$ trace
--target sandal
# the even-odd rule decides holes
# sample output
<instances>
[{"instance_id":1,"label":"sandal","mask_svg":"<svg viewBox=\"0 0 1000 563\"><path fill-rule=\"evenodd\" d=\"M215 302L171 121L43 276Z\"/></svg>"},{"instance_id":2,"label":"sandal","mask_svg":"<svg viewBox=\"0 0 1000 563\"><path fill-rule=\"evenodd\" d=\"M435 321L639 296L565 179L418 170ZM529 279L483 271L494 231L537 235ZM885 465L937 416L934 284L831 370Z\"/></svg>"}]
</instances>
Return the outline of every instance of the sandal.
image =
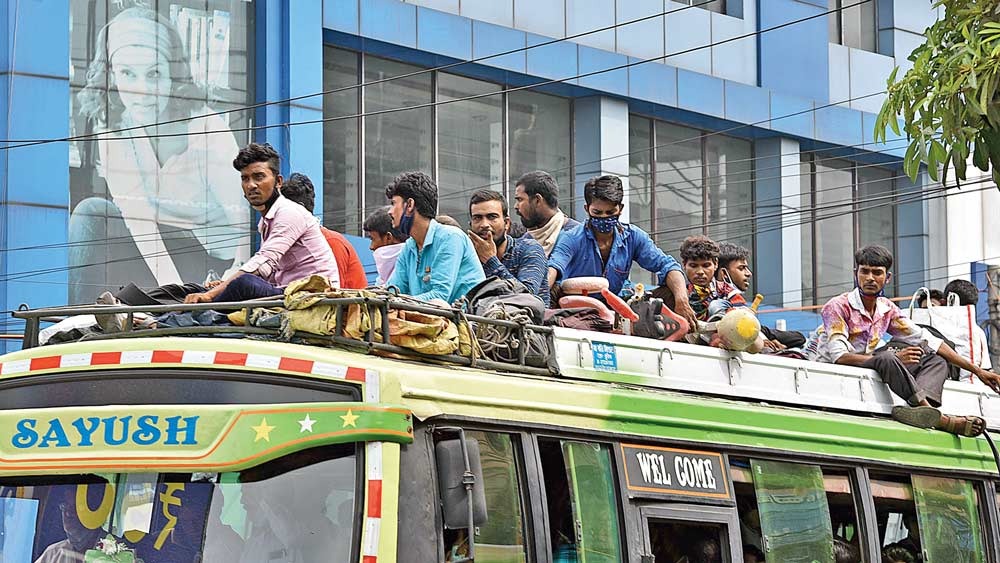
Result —
<instances>
[{"instance_id":1,"label":"sandal","mask_svg":"<svg viewBox=\"0 0 1000 563\"><path fill-rule=\"evenodd\" d=\"M940 411L934 407L926 406L893 406L891 413L892 418L904 424L920 428L930 429L938 427L942 421L942 416Z\"/></svg>"},{"instance_id":2,"label":"sandal","mask_svg":"<svg viewBox=\"0 0 1000 563\"><path fill-rule=\"evenodd\" d=\"M986 427L986 421L981 417L975 416L943 415L940 420L940 422L935 428L953 434L968 437L976 437L982 434Z\"/></svg>"}]
</instances>

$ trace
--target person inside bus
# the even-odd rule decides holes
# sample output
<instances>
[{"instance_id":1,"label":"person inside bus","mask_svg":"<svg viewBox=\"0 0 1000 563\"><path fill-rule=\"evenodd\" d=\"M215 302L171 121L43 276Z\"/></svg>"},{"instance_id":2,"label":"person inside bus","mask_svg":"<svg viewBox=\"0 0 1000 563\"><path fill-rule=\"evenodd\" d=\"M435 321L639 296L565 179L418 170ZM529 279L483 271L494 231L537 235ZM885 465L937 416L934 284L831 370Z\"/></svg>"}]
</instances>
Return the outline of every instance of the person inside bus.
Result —
<instances>
[{"instance_id":1,"label":"person inside bus","mask_svg":"<svg viewBox=\"0 0 1000 563\"><path fill-rule=\"evenodd\" d=\"M987 337L984 330L978 325L973 322L969 324L970 338L968 349L963 344L958 346L959 352L967 352L972 361L985 370L992 370L992 364L989 352ZM975 284L967 280L961 279L956 279L951 281L946 285L943 293L945 301L952 293L956 295L960 306L976 305L979 299L979 291ZM960 373L960 379L964 381L971 381L971 373L962 369Z\"/></svg>"},{"instance_id":2,"label":"person inside bus","mask_svg":"<svg viewBox=\"0 0 1000 563\"><path fill-rule=\"evenodd\" d=\"M108 533L99 526L94 529L90 529L81 522L78 513L76 502L76 493L77 485L59 485L54 487L47 503L57 507L60 515L62 527L66 537L62 540L48 546L35 561L35 563L68 563L83 562L86 551L95 548L96 543Z\"/></svg>"},{"instance_id":3,"label":"person inside bus","mask_svg":"<svg viewBox=\"0 0 1000 563\"><path fill-rule=\"evenodd\" d=\"M263 214L257 226L263 240L257 253L226 279L216 283L206 292L186 295L185 303L241 301L280 295L287 283L317 274L327 278L332 287L340 287L339 274L334 256L322 234L317 219L303 207L281 196L280 155L268 144L251 143L239 151L232 165L240 174L244 196L254 209Z\"/></svg>"},{"instance_id":4,"label":"person inside bus","mask_svg":"<svg viewBox=\"0 0 1000 563\"><path fill-rule=\"evenodd\" d=\"M730 282L745 294L749 291L753 274L749 264L750 251L745 247L729 242L720 242L719 247L718 269L715 276L717 280ZM765 353L782 351L788 349L799 349L805 344L806 338L802 333L795 331L773 329L762 324L761 329L765 339L764 348Z\"/></svg>"},{"instance_id":5,"label":"person inside bus","mask_svg":"<svg viewBox=\"0 0 1000 563\"><path fill-rule=\"evenodd\" d=\"M537 170L523 174L515 183L515 210L528 234L541 245L547 257L551 254L561 233L577 227L581 223L568 216L560 210L558 197L559 189L555 179L547 172Z\"/></svg>"},{"instance_id":6,"label":"person inside bus","mask_svg":"<svg viewBox=\"0 0 1000 563\"><path fill-rule=\"evenodd\" d=\"M320 230L333 253L337 265L341 287L347 289L362 289L368 286L364 268L356 251L352 245L343 234L326 228L320 224ZM315 207L315 189L310 177L294 171L283 183L280 191L282 196L301 205L313 215Z\"/></svg>"},{"instance_id":7,"label":"person inside bus","mask_svg":"<svg viewBox=\"0 0 1000 563\"><path fill-rule=\"evenodd\" d=\"M926 308L930 305L931 306L941 306L945 305L945 297L946 293L944 293L940 290L936 289L929 289L929 305L928 304L928 298L926 294L921 293L917 300L916 307L921 308Z\"/></svg>"},{"instance_id":8,"label":"person inside bus","mask_svg":"<svg viewBox=\"0 0 1000 563\"><path fill-rule=\"evenodd\" d=\"M439 224L434 218L438 202L438 187L426 173L415 171L399 174L386 188L385 193L391 204L393 226L409 237L399 257L394 271L386 285L398 287L400 292L425 301L439 300L449 305L462 297L474 286L485 279L483 269L470 240L461 229Z\"/></svg>"},{"instance_id":9,"label":"person inside bus","mask_svg":"<svg viewBox=\"0 0 1000 563\"><path fill-rule=\"evenodd\" d=\"M494 276L505 279L517 279L533 294L539 296L547 308L549 304L549 289L545 279L546 271L546 258L544 250L533 238L516 239L508 233L511 223L508 213L508 205L503 195L493 190L479 190L470 197L470 226L469 235L487 277Z\"/></svg>"},{"instance_id":10,"label":"person inside bus","mask_svg":"<svg viewBox=\"0 0 1000 563\"><path fill-rule=\"evenodd\" d=\"M655 297L664 298L671 295L676 298L674 311L685 318L694 328L696 316L687 299L686 282L681 266L670 256L657 247L647 233L636 226L620 222L624 192L621 179L611 174L592 178L586 182L584 190L585 210L589 217L587 223L562 233L548 259L548 283L551 289L559 279L594 276L607 278L610 292L616 294L620 292L634 263L655 274L661 286L652 292Z\"/></svg>"},{"instance_id":11,"label":"person inside bus","mask_svg":"<svg viewBox=\"0 0 1000 563\"><path fill-rule=\"evenodd\" d=\"M375 285L384 285L391 276L395 268L396 262L408 237L400 232L397 228L394 227L389 205L377 209L364 220L362 228L365 234L370 240L370 249L373 253L377 274Z\"/></svg>"},{"instance_id":12,"label":"person inside bus","mask_svg":"<svg viewBox=\"0 0 1000 563\"><path fill-rule=\"evenodd\" d=\"M934 428L965 436L978 436L985 429L985 422L981 417L944 415L935 407L940 406L944 382L948 376L947 362L968 370L994 391L1000 393L1000 377L977 366L960 356L940 339L919 327L901 313L900 309L882 293L891 278L892 253L882 245L868 245L855 252L855 288L830 300L821 310L822 324L812 333L806 347L806 355L811 360L875 369L893 392L907 402L907 406L895 406L892 412L894 418L904 423L924 428ZM886 333L894 338L887 346L875 349Z\"/></svg>"},{"instance_id":13,"label":"person inside bus","mask_svg":"<svg viewBox=\"0 0 1000 563\"><path fill-rule=\"evenodd\" d=\"M919 563L920 559L912 552L910 550L903 547L895 546L888 546L882 549L882 563Z\"/></svg>"},{"instance_id":14,"label":"person inside bus","mask_svg":"<svg viewBox=\"0 0 1000 563\"><path fill-rule=\"evenodd\" d=\"M908 512L903 515L903 524L907 531L907 536L899 541L886 546L883 552L883 558L892 561L901 561L918 562L922 561L922 551L918 521L917 515L913 512Z\"/></svg>"}]
</instances>

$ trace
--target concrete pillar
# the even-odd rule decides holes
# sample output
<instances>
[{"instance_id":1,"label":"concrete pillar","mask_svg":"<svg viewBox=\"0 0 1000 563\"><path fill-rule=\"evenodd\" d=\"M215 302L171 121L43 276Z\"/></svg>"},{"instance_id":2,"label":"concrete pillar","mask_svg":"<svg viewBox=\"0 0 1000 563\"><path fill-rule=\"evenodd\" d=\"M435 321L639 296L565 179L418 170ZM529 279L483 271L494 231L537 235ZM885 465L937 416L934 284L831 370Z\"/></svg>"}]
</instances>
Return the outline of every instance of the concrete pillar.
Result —
<instances>
[{"instance_id":1,"label":"concrete pillar","mask_svg":"<svg viewBox=\"0 0 1000 563\"><path fill-rule=\"evenodd\" d=\"M914 184L907 178L897 179L897 192L900 199L916 199L896 206L897 244L894 269L897 274L898 295L912 294L916 289L929 283L931 287L941 288L947 280L930 280L928 275L930 260L930 236L928 228L930 210L928 201L922 201L914 197L926 188L927 176L922 173Z\"/></svg>"},{"instance_id":2,"label":"concrete pillar","mask_svg":"<svg viewBox=\"0 0 1000 563\"><path fill-rule=\"evenodd\" d=\"M573 216L578 219L585 218L583 190L587 180L595 176L613 174L621 177L625 190L624 210L622 214L622 220L628 222L628 151L628 127L629 115L627 102L609 97L594 96L578 99L574 103L574 150L575 178Z\"/></svg>"},{"instance_id":3,"label":"concrete pillar","mask_svg":"<svg viewBox=\"0 0 1000 563\"><path fill-rule=\"evenodd\" d=\"M796 140L785 138L769 138L756 142L755 153L757 160L756 198L757 232L755 239L755 252L754 289L765 296L764 304L780 306L799 306L802 300L801 288L802 284L801 259L802 230L810 228L808 224L799 225L803 218L798 214L788 212L802 206L800 195L801 188L799 144Z\"/></svg>"},{"instance_id":4,"label":"concrete pillar","mask_svg":"<svg viewBox=\"0 0 1000 563\"><path fill-rule=\"evenodd\" d=\"M318 2L285 2L278 0L268 0L257 4L256 62L257 76L257 101L280 100L321 92L323 88L323 71L322 4ZM254 139L271 143L283 156L282 173L286 176L292 172L300 172L309 176L316 187L316 213L322 213L323 157L322 119L323 115L322 95L261 108L257 113L257 125L265 125L317 121L308 125L280 126L257 131Z\"/></svg>"}]
</instances>

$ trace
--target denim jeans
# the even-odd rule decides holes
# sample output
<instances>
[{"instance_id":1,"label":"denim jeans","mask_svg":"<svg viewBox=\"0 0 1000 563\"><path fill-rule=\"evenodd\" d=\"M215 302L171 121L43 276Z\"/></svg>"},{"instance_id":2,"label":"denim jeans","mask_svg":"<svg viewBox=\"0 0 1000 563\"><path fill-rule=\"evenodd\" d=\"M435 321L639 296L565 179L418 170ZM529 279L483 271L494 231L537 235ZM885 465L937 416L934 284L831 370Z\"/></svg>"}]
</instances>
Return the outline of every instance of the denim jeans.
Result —
<instances>
[{"instance_id":1,"label":"denim jeans","mask_svg":"<svg viewBox=\"0 0 1000 563\"><path fill-rule=\"evenodd\" d=\"M255 275L244 273L230 281L226 287L213 301L216 302L227 302L242 301L275 296L283 294L283 290L275 286Z\"/></svg>"}]
</instances>

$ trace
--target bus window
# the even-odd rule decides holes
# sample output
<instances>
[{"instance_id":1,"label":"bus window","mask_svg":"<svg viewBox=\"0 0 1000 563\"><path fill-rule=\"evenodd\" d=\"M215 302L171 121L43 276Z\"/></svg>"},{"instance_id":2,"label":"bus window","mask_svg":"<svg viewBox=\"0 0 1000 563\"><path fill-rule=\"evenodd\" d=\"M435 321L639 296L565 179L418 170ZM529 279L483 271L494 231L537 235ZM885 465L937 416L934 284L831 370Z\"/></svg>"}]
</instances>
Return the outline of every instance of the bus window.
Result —
<instances>
[{"instance_id":1,"label":"bus window","mask_svg":"<svg viewBox=\"0 0 1000 563\"><path fill-rule=\"evenodd\" d=\"M833 533L822 471L818 466L766 460L750 459L750 465L757 501L758 518L763 539L763 552L767 561L815 561L821 563L834 563Z\"/></svg>"},{"instance_id":2,"label":"bus window","mask_svg":"<svg viewBox=\"0 0 1000 563\"><path fill-rule=\"evenodd\" d=\"M973 484L966 480L918 475L911 476L919 526L923 533L922 547L927 562L983 563L985 559L977 496Z\"/></svg>"},{"instance_id":3,"label":"bus window","mask_svg":"<svg viewBox=\"0 0 1000 563\"><path fill-rule=\"evenodd\" d=\"M649 524L650 548L655 561L664 561L671 562L682 561L691 562L722 563L724 551L728 536L724 525L707 523L701 524L675 521L650 519Z\"/></svg>"},{"instance_id":4,"label":"bus window","mask_svg":"<svg viewBox=\"0 0 1000 563\"><path fill-rule=\"evenodd\" d=\"M541 439L539 445L549 522L553 563L616 563L623 560L621 545L617 498L610 453L607 447L593 443Z\"/></svg>"},{"instance_id":5,"label":"bus window","mask_svg":"<svg viewBox=\"0 0 1000 563\"><path fill-rule=\"evenodd\" d=\"M98 543L132 552L120 560L140 559L146 563L193 563L203 561L251 563L349 560L354 533L359 529L355 508L357 463L354 444L313 448L238 473L224 474L171 474L79 476L71 478L17 478L0 480L0 497L9 497L0 506L16 508L0 524L4 541L2 561L47 563L108 560L98 550Z\"/></svg>"},{"instance_id":6,"label":"bus window","mask_svg":"<svg viewBox=\"0 0 1000 563\"><path fill-rule=\"evenodd\" d=\"M488 514L487 522L476 528L475 547L475 558L478 563L524 563L526 559L524 533L524 513L522 505L522 490L518 475L518 467L513 439L507 434L478 431L466 431L465 436L478 441ZM445 561L460 560L467 555L467 530L444 530Z\"/></svg>"},{"instance_id":7,"label":"bus window","mask_svg":"<svg viewBox=\"0 0 1000 563\"><path fill-rule=\"evenodd\" d=\"M833 534L834 559L836 563L859 563L861 559L861 554L857 516L850 476L848 470L822 468L824 486L830 513L830 518Z\"/></svg>"},{"instance_id":8,"label":"bus window","mask_svg":"<svg viewBox=\"0 0 1000 563\"><path fill-rule=\"evenodd\" d=\"M889 475L872 472L870 478L882 550L883 560L906 563L922 561L921 548L921 531L919 526L909 478L904 476Z\"/></svg>"}]
</instances>

